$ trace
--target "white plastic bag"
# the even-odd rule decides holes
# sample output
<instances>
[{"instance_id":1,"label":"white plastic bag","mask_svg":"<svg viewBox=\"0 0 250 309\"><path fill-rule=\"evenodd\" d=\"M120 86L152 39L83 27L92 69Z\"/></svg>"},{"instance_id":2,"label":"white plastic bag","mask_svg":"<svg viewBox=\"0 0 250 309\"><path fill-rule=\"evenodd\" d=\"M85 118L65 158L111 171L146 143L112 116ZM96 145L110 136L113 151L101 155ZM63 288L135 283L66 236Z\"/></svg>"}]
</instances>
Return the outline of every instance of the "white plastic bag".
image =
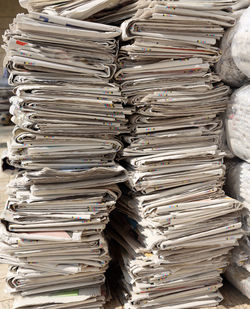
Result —
<instances>
[{"instance_id":1,"label":"white plastic bag","mask_svg":"<svg viewBox=\"0 0 250 309\"><path fill-rule=\"evenodd\" d=\"M250 138L249 140L250 132L249 120L250 118L250 85L246 85L235 91L231 97L230 103L228 104L226 122L226 130L227 140L228 146L234 155L250 163Z\"/></svg>"},{"instance_id":2,"label":"white plastic bag","mask_svg":"<svg viewBox=\"0 0 250 309\"><path fill-rule=\"evenodd\" d=\"M233 59L232 54L232 43L233 39L238 27L238 21L237 23L234 27L227 30L221 42L221 47L222 55L220 59L216 65L216 70L217 74L221 77L222 81L231 86L232 87L238 88L242 86L247 79L246 75L242 73L236 65Z\"/></svg>"},{"instance_id":3,"label":"white plastic bag","mask_svg":"<svg viewBox=\"0 0 250 309\"><path fill-rule=\"evenodd\" d=\"M250 26L250 6L242 15L239 21L239 25L238 26L232 42L232 53L233 59L239 69L249 78L250 78L250 56L249 58L250 50L250 30L249 32Z\"/></svg>"}]
</instances>

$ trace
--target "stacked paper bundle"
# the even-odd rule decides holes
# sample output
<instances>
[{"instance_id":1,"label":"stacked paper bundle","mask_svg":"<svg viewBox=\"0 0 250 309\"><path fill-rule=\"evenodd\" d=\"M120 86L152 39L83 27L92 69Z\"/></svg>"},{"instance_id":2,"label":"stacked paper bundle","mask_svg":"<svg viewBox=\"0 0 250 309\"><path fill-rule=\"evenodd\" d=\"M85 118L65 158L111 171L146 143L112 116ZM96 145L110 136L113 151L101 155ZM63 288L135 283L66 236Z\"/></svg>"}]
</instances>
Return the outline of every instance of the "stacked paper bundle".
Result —
<instances>
[{"instance_id":1,"label":"stacked paper bundle","mask_svg":"<svg viewBox=\"0 0 250 309\"><path fill-rule=\"evenodd\" d=\"M63 1L59 0L48 0L44 1L30 0L19 0L21 6L31 11L35 11L40 12L47 13L50 15L58 15L71 18L82 20L88 18L92 21L97 21L101 23L110 24L116 24L119 26L121 22L129 18L135 14L138 8L137 4L137 0L70 0Z\"/></svg>"},{"instance_id":2,"label":"stacked paper bundle","mask_svg":"<svg viewBox=\"0 0 250 309\"><path fill-rule=\"evenodd\" d=\"M228 102L229 88L221 83L216 75L211 72L210 67L219 57L220 51L216 46L219 39L223 36L224 28L233 25L235 20L219 7L226 8L230 1L177 1L173 4L169 1L140 1L141 8L132 19L124 22L122 26L124 40L134 39L121 47L119 59L120 70L114 75L121 84L123 94L134 112L129 118L132 133L124 136L125 148L123 152L123 163L128 171L129 179L117 206L118 210L111 219L111 235L120 245L121 254L119 258L122 274L118 294L125 308L192 308L217 305L223 299L218 291L222 281L220 274L228 264L228 253L236 244L241 235L241 227L239 210L242 206L239 202L226 196L222 189L224 178L223 152L221 146L221 137L223 129L222 116Z\"/></svg>"},{"instance_id":3,"label":"stacked paper bundle","mask_svg":"<svg viewBox=\"0 0 250 309\"><path fill-rule=\"evenodd\" d=\"M240 246L232 251L231 263L226 272L226 276L232 284L236 287L245 295L250 299L250 237L250 197L249 193L250 179L250 164L242 161L234 161L236 162L231 162L227 172L227 189L229 194L240 201L243 202L244 208L242 212L242 220L243 224L244 236L240 242Z\"/></svg>"},{"instance_id":4,"label":"stacked paper bundle","mask_svg":"<svg viewBox=\"0 0 250 309\"><path fill-rule=\"evenodd\" d=\"M177 8L181 7L182 8L194 9L199 11L202 10L214 11L220 9L231 9L229 10L237 9L244 6L244 3L250 0L221 0L217 1L203 0L202 1L196 0L189 1L177 0L152 0L122 0L118 1L114 0L109 0L110 8L102 11L95 15L94 18L102 22L109 23L118 23L123 20L127 19L135 15L139 11L137 10L143 9L147 6L154 6L155 4L166 5L168 6L169 4ZM36 2L36 0L24 0L22 1ZM114 6L116 2L120 2L118 6Z\"/></svg>"},{"instance_id":5,"label":"stacked paper bundle","mask_svg":"<svg viewBox=\"0 0 250 309\"><path fill-rule=\"evenodd\" d=\"M115 17L119 11L119 19L125 19L126 12L123 9L124 6L128 7L127 6L137 1L135 0L63 0L65 1L59 0L19 0L22 7L26 8L30 11L35 11L40 12L72 18L80 20L84 20L88 18L94 19L107 17L107 23L110 24L113 22L113 14ZM107 16L111 15L110 18Z\"/></svg>"},{"instance_id":6,"label":"stacked paper bundle","mask_svg":"<svg viewBox=\"0 0 250 309\"><path fill-rule=\"evenodd\" d=\"M16 295L14 308L102 308L105 301L105 292L103 288L105 273L110 259L106 242L103 232L109 220L109 214L114 207L120 191L116 184L126 179L126 171L114 162L114 158L122 146L115 136L127 131L127 127L119 87L110 82L116 68L117 38L120 34L119 28L86 21L81 21L67 17L50 15L30 11L28 15L18 15L5 35L5 46L11 83L15 88L15 96L11 98L13 119L16 125L9 147L9 162L18 169L18 174L9 185L9 199L2 214L1 237L1 261L10 264L10 269L7 279L8 290Z\"/></svg>"},{"instance_id":7,"label":"stacked paper bundle","mask_svg":"<svg viewBox=\"0 0 250 309\"><path fill-rule=\"evenodd\" d=\"M8 84L7 80L3 78L0 81L0 125L8 125L10 122L9 108L10 106L9 99L12 93L12 89Z\"/></svg>"}]
</instances>

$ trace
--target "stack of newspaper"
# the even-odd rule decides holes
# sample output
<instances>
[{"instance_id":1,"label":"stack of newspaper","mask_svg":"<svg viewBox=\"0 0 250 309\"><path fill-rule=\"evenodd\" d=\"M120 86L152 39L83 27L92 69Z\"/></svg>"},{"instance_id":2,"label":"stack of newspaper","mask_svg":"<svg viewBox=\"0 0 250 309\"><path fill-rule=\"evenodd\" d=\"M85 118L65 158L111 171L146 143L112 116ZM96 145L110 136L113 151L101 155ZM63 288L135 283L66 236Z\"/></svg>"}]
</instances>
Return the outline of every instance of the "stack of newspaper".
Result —
<instances>
[{"instance_id":1,"label":"stack of newspaper","mask_svg":"<svg viewBox=\"0 0 250 309\"><path fill-rule=\"evenodd\" d=\"M249 193L250 181L250 164L243 161L236 160L230 162L227 173L227 185L226 187L229 195L233 197L242 202L243 202L244 208L242 212L242 220L244 233L244 237L240 242L240 246L233 250L231 257L231 263L226 272L226 276L233 285L237 288L245 295L250 299L250 231L250 197Z\"/></svg>"},{"instance_id":2,"label":"stack of newspaper","mask_svg":"<svg viewBox=\"0 0 250 309\"><path fill-rule=\"evenodd\" d=\"M19 0L21 6L29 10L30 11L34 11L47 13L76 19L83 20L88 18L95 19L106 16L107 18L107 23L110 24L113 22L113 14L116 15L119 11L119 20L126 19L126 15L129 10L130 12L133 3L137 2L137 0L62 0ZM110 18L107 17L111 14ZM126 10L123 9L126 7Z\"/></svg>"},{"instance_id":3,"label":"stack of newspaper","mask_svg":"<svg viewBox=\"0 0 250 309\"><path fill-rule=\"evenodd\" d=\"M29 14L18 14L4 38L8 68L10 72L10 82L15 88L15 96L11 98L13 121L16 125L9 146L9 162L17 169L18 173L8 186L9 198L2 214L0 254L1 262L10 264L7 280L8 290L15 295L14 308L79 308L97 309L102 308L105 302L104 275L110 259L107 244L103 232L109 220L109 215L121 193L116 183L126 181L126 170L114 162L115 155L122 149L122 145L115 136L128 130L119 87L110 81L116 69L117 38L120 34L120 28L92 22L30 11Z\"/></svg>"},{"instance_id":4,"label":"stack of newspaper","mask_svg":"<svg viewBox=\"0 0 250 309\"><path fill-rule=\"evenodd\" d=\"M120 22L133 16L141 9L143 9L149 6L153 6L156 4L167 6L171 6L173 8L193 9L198 11L198 12L206 10L212 13L217 11L221 9L234 10L244 7L249 0L221 0L217 1L203 0L185 0L187 1L179 0L109 0L110 7L98 12L94 17L95 19L105 23L115 23L119 24ZM21 0L24 1L33 2L37 2L37 0ZM114 5L119 2L118 6ZM89 2L84 0L81 2ZM103 2L102 0L98 2ZM199 15L196 16L199 17Z\"/></svg>"},{"instance_id":5,"label":"stack of newspaper","mask_svg":"<svg viewBox=\"0 0 250 309\"><path fill-rule=\"evenodd\" d=\"M122 36L124 40L133 40L121 46L119 58L120 69L114 76L121 84L126 103L135 112L129 118L132 133L124 136L125 147L122 153L122 161L128 172L129 178L111 221L110 233L120 246L118 257L122 272L122 277L119 283L119 296L125 308L191 308L216 305L223 299L218 291L222 284L220 274L228 264L228 253L236 244L241 235L241 227L239 211L242 207L241 203L226 196L222 189L225 171L221 138L223 129L222 116L229 98L229 88L221 83L218 78L211 70L211 65L219 59L220 51L216 46L219 39L223 36L224 28L235 24L234 17L220 9L229 7L229 1L183 1L173 3L169 1L139 1L141 8L132 19L125 21L122 25Z\"/></svg>"}]
</instances>

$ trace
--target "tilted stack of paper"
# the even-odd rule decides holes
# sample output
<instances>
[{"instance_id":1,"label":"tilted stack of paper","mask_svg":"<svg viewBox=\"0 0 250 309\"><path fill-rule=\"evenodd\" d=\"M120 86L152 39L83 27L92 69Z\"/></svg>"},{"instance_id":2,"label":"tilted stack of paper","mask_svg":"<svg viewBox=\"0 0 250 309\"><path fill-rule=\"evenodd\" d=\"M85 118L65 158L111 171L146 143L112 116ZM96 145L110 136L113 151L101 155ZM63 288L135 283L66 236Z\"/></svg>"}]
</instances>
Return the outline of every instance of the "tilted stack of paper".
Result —
<instances>
[{"instance_id":1,"label":"tilted stack of paper","mask_svg":"<svg viewBox=\"0 0 250 309\"><path fill-rule=\"evenodd\" d=\"M137 11L136 4L137 0L68 0L64 1L58 0L43 0L39 1L35 0L19 0L21 6L31 11L35 11L40 12L47 13L51 15L58 15L71 18L82 20L89 18L92 20L97 20L103 23L112 24L121 20L124 20L133 15Z\"/></svg>"},{"instance_id":2,"label":"tilted stack of paper","mask_svg":"<svg viewBox=\"0 0 250 309\"><path fill-rule=\"evenodd\" d=\"M220 82L218 76L212 73L211 66L220 58L220 51L216 46L219 39L223 36L224 28L232 25L236 22L230 15L221 9L230 6L229 1L177 1L173 4L169 1L139 1L145 7L140 9L132 19L124 22L122 28L124 40L134 39L121 46L119 58L120 70L114 75L121 84L123 94L129 106L136 112L129 118L132 134L124 136L125 147L122 154L122 161L128 172L129 178L121 199L118 203L118 210L111 219L111 235L120 245L121 254L119 260L123 276L119 283L118 294L125 308L192 308L218 305L222 298L218 290L222 285L220 275L228 264L228 252L234 247L241 236L240 210L242 206L239 202L226 196L222 189L225 171L221 138L223 128L222 117L229 99L229 88Z\"/></svg>"},{"instance_id":3,"label":"tilted stack of paper","mask_svg":"<svg viewBox=\"0 0 250 309\"><path fill-rule=\"evenodd\" d=\"M231 196L242 202L243 202L244 208L242 212L242 220L244 233L244 237L240 242L240 246L233 250L231 257L231 263L226 272L226 276L233 285L237 288L245 295L250 299L250 237L250 196L249 192L250 180L250 164L239 160L237 160L230 162L230 164L227 173L227 193Z\"/></svg>"},{"instance_id":4,"label":"tilted stack of paper","mask_svg":"<svg viewBox=\"0 0 250 309\"><path fill-rule=\"evenodd\" d=\"M2 214L0 256L2 262L10 264L10 270L7 277L8 290L15 295L14 308L102 308L105 301L105 273L110 259L107 244L103 233L120 192L117 183L122 182L127 178L125 170L113 161L117 153L123 146L115 136L128 131L119 87L110 81L116 69L117 38L120 34L120 28L58 16L49 15L30 11L27 15L22 14L17 16L4 38L11 84L15 87L11 110L16 125L9 146L8 161L19 171L8 187L9 199Z\"/></svg>"}]
</instances>

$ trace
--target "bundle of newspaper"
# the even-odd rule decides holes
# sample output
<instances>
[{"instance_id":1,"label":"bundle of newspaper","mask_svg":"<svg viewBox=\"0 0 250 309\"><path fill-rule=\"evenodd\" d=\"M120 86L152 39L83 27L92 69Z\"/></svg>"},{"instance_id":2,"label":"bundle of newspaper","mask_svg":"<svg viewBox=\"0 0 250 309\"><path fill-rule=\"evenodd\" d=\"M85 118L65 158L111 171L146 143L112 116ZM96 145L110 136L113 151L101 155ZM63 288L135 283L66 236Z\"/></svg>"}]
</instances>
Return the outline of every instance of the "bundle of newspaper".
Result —
<instances>
[{"instance_id":1,"label":"bundle of newspaper","mask_svg":"<svg viewBox=\"0 0 250 309\"><path fill-rule=\"evenodd\" d=\"M7 79L3 78L1 78L0 81L0 125L6 125L10 124L10 119L9 108L10 106L9 99L12 93L12 89L8 84Z\"/></svg>"},{"instance_id":2,"label":"bundle of newspaper","mask_svg":"<svg viewBox=\"0 0 250 309\"><path fill-rule=\"evenodd\" d=\"M249 192L250 182L250 164L239 160L230 161L230 163L227 172L227 180L226 187L229 195L244 203L243 204L244 206L242 213L242 219L244 234L244 238L240 242L240 246L233 250L231 258L231 263L226 272L226 276L231 283L250 299L250 237L250 196Z\"/></svg>"},{"instance_id":3,"label":"bundle of newspaper","mask_svg":"<svg viewBox=\"0 0 250 309\"><path fill-rule=\"evenodd\" d=\"M138 0L62 0L19 0L21 6L25 8L29 11L33 11L47 13L51 15L60 15L60 16L72 18L80 20L85 20L88 18L92 19L96 19L96 14L99 19L101 15L102 16L107 18L107 23L109 24L113 21L112 14L116 15L118 10L120 12L119 16L121 19L125 19L126 12L123 9L124 6L128 7L127 6L137 1Z\"/></svg>"},{"instance_id":4,"label":"bundle of newspaper","mask_svg":"<svg viewBox=\"0 0 250 309\"><path fill-rule=\"evenodd\" d=\"M125 308L193 308L217 305L223 299L217 289L222 286L220 274L228 264L228 253L236 244L241 235L240 209L241 203L226 196L222 189L225 172L221 139L223 129L222 116L226 109L230 89L218 81L218 77L210 71L210 65L219 59L220 50L215 46L224 33L224 28L235 23L231 15L219 9L207 10L208 1L177 1L173 4L169 1L154 1L149 5L145 4L145 8L137 11L136 15L122 24L122 35L124 40L134 39L126 45L121 46L119 60L120 69L115 76L121 84L123 94L127 100L126 104L136 111L129 118L132 133L124 136L125 147L122 153L123 163L128 172L129 178L117 207L118 209L111 219L110 234L120 245L121 254L118 259L121 266L122 276L119 287L119 296ZM210 6L223 3L220 1L209 1Z\"/></svg>"},{"instance_id":5,"label":"bundle of newspaper","mask_svg":"<svg viewBox=\"0 0 250 309\"><path fill-rule=\"evenodd\" d=\"M249 131L250 131L249 127L250 111L249 113L250 95L250 85L246 85L234 91L234 92L231 98L230 104L228 104L226 122L226 127L227 143L229 148L234 155L249 163L250 163L250 152Z\"/></svg>"},{"instance_id":6,"label":"bundle of newspaper","mask_svg":"<svg viewBox=\"0 0 250 309\"><path fill-rule=\"evenodd\" d=\"M233 10L242 7L246 4L242 3L249 0L221 0L217 1L203 0L194 0L190 1L176 0L119 0L119 6L107 8L104 10L97 13L94 17L97 20L101 22L118 24L120 22L133 16L141 9L145 9L145 7L152 6L152 8L155 4L171 6L174 9L180 8L185 9L192 9L197 11L197 17L199 17L198 12L206 10L211 11L209 12L214 13L218 10L227 9ZM114 0L109 2L114 4ZM35 0L27 0L33 2Z\"/></svg>"},{"instance_id":7,"label":"bundle of newspaper","mask_svg":"<svg viewBox=\"0 0 250 309\"><path fill-rule=\"evenodd\" d=\"M114 207L120 191L116 184L127 178L125 169L115 163L114 158L123 145L115 138L119 133L128 131L119 87L110 81L116 69L117 38L120 34L120 28L92 22L34 12L17 15L10 28L5 34L6 63L10 73L10 82L15 88L15 96L11 98L13 121L16 125L9 147L8 160L18 171L16 177L10 182L8 190L9 198L2 214L0 256L2 262L10 264L10 270L7 277L8 290L16 295L14 308L85 308L102 308L105 301L105 292L103 288L105 273L110 259L107 244L103 232L109 220L109 214Z\"/></svg>"}]
</instances>

